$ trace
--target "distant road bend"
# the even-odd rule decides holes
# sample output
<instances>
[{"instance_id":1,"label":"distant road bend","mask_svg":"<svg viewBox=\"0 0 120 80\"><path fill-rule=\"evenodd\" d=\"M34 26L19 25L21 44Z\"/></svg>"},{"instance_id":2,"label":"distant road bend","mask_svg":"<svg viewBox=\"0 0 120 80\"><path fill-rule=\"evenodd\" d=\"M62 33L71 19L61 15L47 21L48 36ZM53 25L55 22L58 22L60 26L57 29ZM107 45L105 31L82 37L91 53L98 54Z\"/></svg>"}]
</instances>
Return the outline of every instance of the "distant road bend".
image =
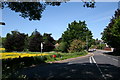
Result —
<instances>
[{"instance_id":1,"label":"distant road bend","mask_svg":"<svg viewBox=\"0 0 120 80\"><path fill-rule=\"evenodd\" d=\"M41 65L34 67L30 68L21 70L20 73L21 74L23 74L29 77L30 78L38 79L51 80L63 80L61 79L66 80L66 79L69 80L120 80L120 67L119 60L120 60L118 56L113 56L105 54L102 54L106 52L107 51L98 50L94 52L91 52L94 54L91 56L82 58L66 62L62 63L56 63L40 66Z\"/></svg>"}]
</instances>

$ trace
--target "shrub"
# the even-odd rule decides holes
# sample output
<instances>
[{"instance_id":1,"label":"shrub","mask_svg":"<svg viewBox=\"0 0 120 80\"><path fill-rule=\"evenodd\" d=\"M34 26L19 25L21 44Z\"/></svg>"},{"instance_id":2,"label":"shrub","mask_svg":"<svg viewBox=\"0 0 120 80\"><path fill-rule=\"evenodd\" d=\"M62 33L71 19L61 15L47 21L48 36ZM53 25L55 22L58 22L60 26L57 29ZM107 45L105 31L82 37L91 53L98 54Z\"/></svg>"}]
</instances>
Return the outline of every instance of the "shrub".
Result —
<instances>
[{"instance_id":1,"label":"shrub","mask_svg":"<svg viewBox=\"0 0 120 80\"><path fill-rule=\"evenodd\" d=\"M46 52L52 51L55 47L52 43L48 42L46 43L45 43L43 47L43 51Z\"/></svg>"},{"instance_id":2,"label":"shrub","mask_svg":"<svg viewBox=\"0 0 120 80\"><path fill-rule=\"evenodd\" d=\"M56 47L56 51L65 52L67 52L68 46L67 42L62 42L59 44L60 45Z\"/></svg>"},{"instance_id":3,"label":"shrub","mask_svg":"<svg viewBox=\"0 0 120 80\"><path fill-rule=\"evenodd\" d=\"M73 52L71 53L75 52L79 52L83 50L84 50L85 46L86 43L80 40L73 40L73 41L70 45L69 50L68 48L68 52Z\"/></svg>"},{"instance_id":4,"label":"shrub","mask_svg":"<svg viewBox=\"0 0 120 80\"><path fill-rule=\"evenodd\" d=\"M106 44L98 44L97 47L97 49L104 49L106 46Z\"/></svg>"}]
</instances>

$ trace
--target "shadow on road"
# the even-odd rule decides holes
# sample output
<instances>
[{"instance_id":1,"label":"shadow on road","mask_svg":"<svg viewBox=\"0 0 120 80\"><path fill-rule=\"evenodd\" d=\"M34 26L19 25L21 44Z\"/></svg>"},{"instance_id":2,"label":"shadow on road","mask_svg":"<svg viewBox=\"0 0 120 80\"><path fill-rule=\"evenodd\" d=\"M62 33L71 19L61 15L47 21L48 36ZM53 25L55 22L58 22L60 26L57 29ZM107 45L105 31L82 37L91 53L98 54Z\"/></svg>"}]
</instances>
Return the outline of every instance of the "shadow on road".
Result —
<instances>
[{"instance_id":1,"label":"shadow on road","mask_svg":"<svg viewBox=\"0 0 120 80\"><path fill-rule=\"evenodd\" d=\"M120 69L120 68L116 66L108 64L97 64L101 70L102 71L102 75L101 73L97 66L96 65L96 64L85 63L79 64L81 63L77 64L79 63L75 64L63 63L53 63L51 64L39 65L37 66L24 69L20 70L19 73L18 75L17 73L17 76L23 74L21 75L26 75L26 79L31 80L29 79L38 80L105 80L103 79L108 80L120 80L120 75L119 77ZM103 76L104 74L104 78ZM14 77L16 77L15 75Z\"/></svg>"}]
</instances>

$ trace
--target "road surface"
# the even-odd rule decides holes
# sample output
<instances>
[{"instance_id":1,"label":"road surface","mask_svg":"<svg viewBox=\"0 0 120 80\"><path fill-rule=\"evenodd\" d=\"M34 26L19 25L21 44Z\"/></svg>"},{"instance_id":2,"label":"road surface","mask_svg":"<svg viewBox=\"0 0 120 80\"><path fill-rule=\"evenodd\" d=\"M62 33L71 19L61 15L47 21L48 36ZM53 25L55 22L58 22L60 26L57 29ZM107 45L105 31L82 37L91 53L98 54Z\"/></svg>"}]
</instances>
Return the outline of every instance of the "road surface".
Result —
<instances>
[{"instance_id":1,"label":"road surface","mask_svg":"<svg viewBox=\"0 0 120 80\"><path fill-rule=\"evenodd\" d=\"M44 65L41 66L41 65L34 67L25 69L20 71L20 74L23 74L30 78L38 79L39 80L39 79L43 80L41 79L48 80L67 80L65 79L70 80L120 80L120 69L119 60L117 56L112 56L104 54L102 54L106 52L107 51L102 51L98 50L92 53L95 55L88 57L86 57L75 60L70 61L62 63L56 63Z\"/></svg>"}]
</instances>

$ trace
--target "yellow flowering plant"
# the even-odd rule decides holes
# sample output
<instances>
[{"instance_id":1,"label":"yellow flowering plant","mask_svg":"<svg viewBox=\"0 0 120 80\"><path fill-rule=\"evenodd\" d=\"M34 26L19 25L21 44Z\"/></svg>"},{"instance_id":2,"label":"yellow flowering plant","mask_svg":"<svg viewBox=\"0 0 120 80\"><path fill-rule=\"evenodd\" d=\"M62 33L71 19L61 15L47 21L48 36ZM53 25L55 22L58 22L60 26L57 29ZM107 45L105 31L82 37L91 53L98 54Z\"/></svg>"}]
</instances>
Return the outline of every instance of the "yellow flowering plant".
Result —
<instances>
[{"instance_id":1,"label":"yellow flowering plant","mask_svg":"<svg viewBox=\"0 0 120 80\"><path fill-rule=\"evenodd\" d=\"M25 53L18 53L10 52L6 52L4 53L0 53L1 56L0 59L6 59L11 58L9 59L15 58L17 58L22 57L20 58L25 57L30 57L37 56L41 56L50 55L46 53L35 54Z\"/></svg>"}]
</instances>

